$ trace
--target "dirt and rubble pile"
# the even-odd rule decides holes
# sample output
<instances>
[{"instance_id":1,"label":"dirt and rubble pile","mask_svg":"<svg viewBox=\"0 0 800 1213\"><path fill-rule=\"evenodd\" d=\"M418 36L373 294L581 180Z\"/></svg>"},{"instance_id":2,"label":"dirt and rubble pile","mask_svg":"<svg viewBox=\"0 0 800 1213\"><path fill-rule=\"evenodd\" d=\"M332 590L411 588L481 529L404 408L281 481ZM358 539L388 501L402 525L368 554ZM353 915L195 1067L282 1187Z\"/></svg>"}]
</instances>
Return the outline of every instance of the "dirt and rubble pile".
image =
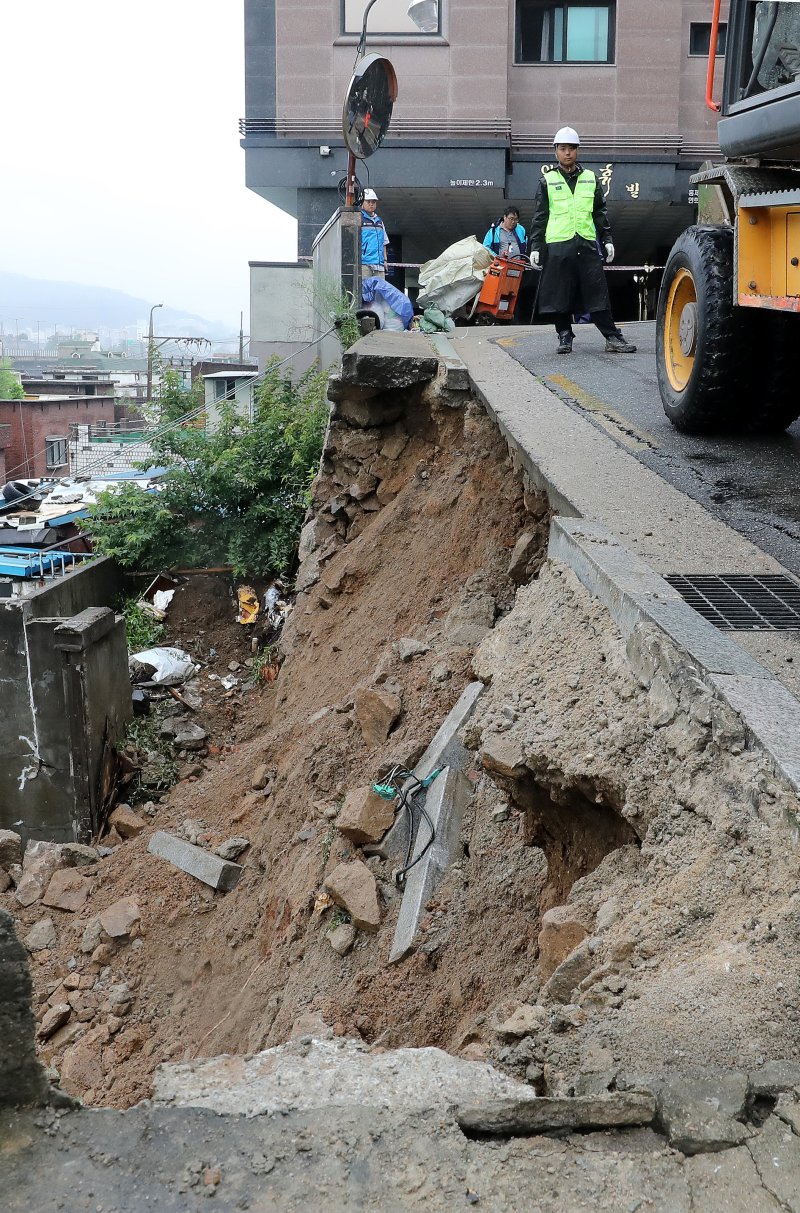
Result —
<instances>
[{"instance_id":1,"label":"dirt and rubble pile","mask_svg":"<svg viewBox=\"0 0 800 1213\"><path fill-rule=\"evenodd\" d=\"M437 383L382 393L334 385L337 400L304 537L296 606L282 641L287 655L278 681L258 694L242 695L237 730L153 807L144 828L104 855L87 856L79 878L90 887L76 907L50 906L43 899L54 874L16 872L0 902L15 914L32 953L42 1058L60 1070L62 1085L91 1103L127 1106L150 1093L153 1068L164 1061L249 1053L286 1042L294 1034L351 1036L377 1047L436 1046L478 1061L488 1058L547 1095L592 1094L635 1087L641 1078L655 1090L669 1073L712 1066L756 1070L766 1061L798 1056L800 866L794 846L798 805L693 668L647 628L635 635L648 677L636 679L617 628L566 569L544 564L547 502L526 487L503 442L480 406ZM395 765L413 766L464 688L475 677L487 684L465 733L472 792L461 831L460 854L427 904L412 954L398 965L387 963L400 903L391 861L368 851L386 824L368 789ZM219 853L236 841L241 878L232 893L216 892L146 852L154 829ZM58 895L73 904L87 889L61 876ZM26 876L44 887L25 906L18 896Z\"/></svg>"}]
</instances>

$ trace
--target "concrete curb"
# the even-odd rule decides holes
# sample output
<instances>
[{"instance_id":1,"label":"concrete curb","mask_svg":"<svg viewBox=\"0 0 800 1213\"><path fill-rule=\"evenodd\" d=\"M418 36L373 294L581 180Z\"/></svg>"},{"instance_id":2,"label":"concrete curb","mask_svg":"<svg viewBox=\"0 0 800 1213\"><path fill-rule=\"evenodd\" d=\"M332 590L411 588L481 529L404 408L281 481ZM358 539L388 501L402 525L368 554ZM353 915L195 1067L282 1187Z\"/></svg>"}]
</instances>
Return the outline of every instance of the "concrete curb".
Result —
<instances>
[{"instance_id":1,"label":"concrete curb","mask_svg":"<svg viewBox=\"0 0 800 1213\"><path fill-rule=\"evenodd\" d=\"M605 605L627 641L640 623L654 625L693 661L720 697L743 721L750 743L759 745L771 758L777 769L794 789L800 792L800 703L774 675L685 603L676 592L638 557L623 546L606 527L583 519L553 518L548 551L549 558L570 567L584 586Z\"/></svg>"}]
</instances>

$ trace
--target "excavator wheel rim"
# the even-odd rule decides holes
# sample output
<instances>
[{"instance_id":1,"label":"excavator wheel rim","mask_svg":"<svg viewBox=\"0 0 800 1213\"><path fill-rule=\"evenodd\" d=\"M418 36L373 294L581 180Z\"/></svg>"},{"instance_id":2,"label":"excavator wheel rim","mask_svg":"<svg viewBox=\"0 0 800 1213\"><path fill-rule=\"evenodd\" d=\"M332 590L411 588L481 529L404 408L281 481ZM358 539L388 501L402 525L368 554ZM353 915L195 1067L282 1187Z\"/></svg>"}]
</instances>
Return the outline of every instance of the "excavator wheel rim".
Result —
<instances>
[{"instance_id":1,"label":"excavator wheel rim","mask_svg":"<svg viewBox=\"0 0 800 1213\"><path fill-rule=\"evenodd\" d=\"M678 270L670 286L666 304L664 328L664 362L669 381L674 391L681 392L685 390L690 379L694 367L696 347L696 340L692 342L690 352L683 352L686 345L685 324L682 341L681 326L686 314L695 313L697 305L697 293L694 279L689 269L683 267Z\"/></svg>"}]
</instances>

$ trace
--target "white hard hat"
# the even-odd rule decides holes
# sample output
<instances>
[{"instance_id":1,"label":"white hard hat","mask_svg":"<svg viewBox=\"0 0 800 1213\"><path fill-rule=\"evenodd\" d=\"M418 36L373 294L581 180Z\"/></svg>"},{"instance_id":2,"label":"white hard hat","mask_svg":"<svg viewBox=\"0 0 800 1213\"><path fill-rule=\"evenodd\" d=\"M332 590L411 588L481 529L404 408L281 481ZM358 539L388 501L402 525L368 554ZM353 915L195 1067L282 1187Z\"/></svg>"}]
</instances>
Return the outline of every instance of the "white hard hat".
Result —
<instances>
[{"instance_id":1,"label":"white hard hat","mask_svg":"<svg viewBox=\"0 0 800 1213\"><path fill-rule=\"evenodd\" d=\"M553 141L554 146L560 144L567 144L576 146L580 146L580 139L576 129L569 127L562 127L556 134Z\"/></svg>"},{"instance_id":2,"label":"white hard hat","mask_svg":"<svg viewBox=\"0 0 800 1213\"><path fill-rule=\"evenodd\" d=\"M366 188L364 191L364 201L378 201L378 195L374 190L370 188Z\"/></svg>"}]
</instances>

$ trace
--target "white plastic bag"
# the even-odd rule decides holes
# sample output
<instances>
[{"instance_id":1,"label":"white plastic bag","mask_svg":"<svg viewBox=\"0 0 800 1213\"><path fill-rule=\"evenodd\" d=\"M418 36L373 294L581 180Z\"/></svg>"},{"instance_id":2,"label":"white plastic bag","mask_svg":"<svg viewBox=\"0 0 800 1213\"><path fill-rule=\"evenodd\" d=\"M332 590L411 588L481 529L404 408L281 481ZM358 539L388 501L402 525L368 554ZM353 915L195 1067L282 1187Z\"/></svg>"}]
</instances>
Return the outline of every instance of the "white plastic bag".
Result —
<instances>
[{"instance_id":1,"label":"white plastic bag","mask_svg":"<svg viewBox=\"0 0 800 1213\"><path fill-rule=\"evenodd\" d=\"M434 305L447 315L472 300L479 291L485 275L493 260L493 254L473 236L469 236L448 247L440 256L422 265L419 274L420 292L417 302L422 309Z\"/></svg>"},{"instance_id":2,"label":"white plastic bag","mask_svg":"<svg viewBox=\"0 0 800 1213\"><path fill-rule=\"evenodd\" d=\"M153 671L146 680L158 685L179 685L199 669L186 652L178 648L168 647L147 650L131 655L129 665L133 681L142 681L140 674L141 666Z\"/></svg>"}]
</instances>

